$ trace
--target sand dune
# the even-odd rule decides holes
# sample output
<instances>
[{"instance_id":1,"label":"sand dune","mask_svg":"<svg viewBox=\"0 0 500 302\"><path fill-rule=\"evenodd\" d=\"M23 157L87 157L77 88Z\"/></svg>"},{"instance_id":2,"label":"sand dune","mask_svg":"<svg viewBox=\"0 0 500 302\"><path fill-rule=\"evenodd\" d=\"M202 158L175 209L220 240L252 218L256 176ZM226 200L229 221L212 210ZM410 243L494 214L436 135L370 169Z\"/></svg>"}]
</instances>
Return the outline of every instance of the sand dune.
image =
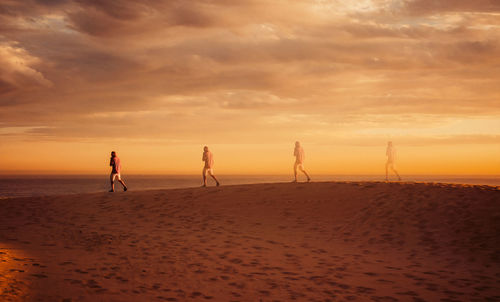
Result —
<instances>
[{"instance_id":1,"label":"sand dune","mask_svg":"<svg viewBox=\"0 0 500 302\"><path fill-rule=\"evenodd\" d=\"M500 301L500 191L495 187L415 183L325 182L317 183L244 185L220 187L117 193L106 193L50 197L0 200L0 300L7 301L333 301Z\"/></svg>"}]
</instances>

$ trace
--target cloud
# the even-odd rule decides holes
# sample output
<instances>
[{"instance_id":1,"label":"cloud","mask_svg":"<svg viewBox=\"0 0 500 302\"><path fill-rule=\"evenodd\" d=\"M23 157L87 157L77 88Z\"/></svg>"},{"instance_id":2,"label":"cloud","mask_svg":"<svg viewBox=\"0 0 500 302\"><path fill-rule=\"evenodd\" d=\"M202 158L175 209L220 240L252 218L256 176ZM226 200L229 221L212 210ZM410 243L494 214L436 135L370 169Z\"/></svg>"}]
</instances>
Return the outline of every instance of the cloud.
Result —
<instances>
[{"instance_id":1,"label":"cloud","mask_svg":"<svg viewBox=\"0 0 500 302\"><path fill-rule=\"evenodd\" d=\"M38 58L31 55L24 49L16 45L16 43L2 43L0 46L0 81L2 89L1 90L5 93L13 90L20 89L26 90L35 87L52 87L52 82L45 78L43 74L35 69L35 67L40 61Z\"/></svg>"},{"instance_id":2,"label":"cloud","mask_svg":"<svg viewBox=\"0 0 500 302\"><path fill-rule=\"evenodd\" d=\"M462 0L446 1L424 0L411 0L406 2L406 11L412 14L416 14L420 15L453 12L480 12L491 13L500 12L500 3L495 0L478 0L474 1Z\"/></svg>"},{"instance_id":3,"label":"cloud","mask_svg":"<svg viewBox=\"0 0 500 302\"><path fill-rule=\"evenodd\" d=\"M306 132L326 136L330 129L341 129L347 134L361 127L376 127L397 119L393 127L406 126L403 116L411 120L415 130L432 121L428 115L459 118L500 114L500 89L496 80L500 74L499 59L500 20L491 16L498 13L497 1L364 1L353 3L342 1L174 1L72 1L42 0L21 2L8 0L0 3L0 117L3 127L26 127L25 135L67 139L90 138L101 139L119 132L130 137L199 138L199 124L209 125L214 139L234 141L246 130L254 137L275 140L278 136L287 137L299 124ZM359 121L374 115L382 116L372 123L360 125ZM423 116L424 120L415 121L415 116Z\"/></svg>"}]
</instances>

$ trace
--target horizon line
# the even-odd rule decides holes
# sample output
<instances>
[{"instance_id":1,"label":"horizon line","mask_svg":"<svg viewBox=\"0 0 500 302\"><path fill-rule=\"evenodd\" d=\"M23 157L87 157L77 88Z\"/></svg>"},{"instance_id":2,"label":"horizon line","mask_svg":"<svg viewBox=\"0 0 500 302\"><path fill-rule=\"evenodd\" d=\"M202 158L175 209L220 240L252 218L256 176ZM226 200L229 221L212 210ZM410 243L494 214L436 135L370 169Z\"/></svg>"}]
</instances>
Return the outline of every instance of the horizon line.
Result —
<instances>
[{"instance_id":1,"label":"horizon line","mask_svg":"<svg viewBox=\"0 0 500 302\"><path fill-rule=\"evenodd\" d=\"M22 172L18 173L4 173L0 172L0 176L98 176L107 175L110 173L41 173L26 173ZM500 174L423 174L417 173L413 174L402 174L408 176L471 176L480 177L478 176L487 177L500 177ZM123 175L130 176L199 176L198 173L187 174L181 173L127 173ZM292 173L278 173L248 174L219 173L216 175L225 176L289 176L294 174ZM377 176L384 175L384 173L372 173L362 174L354 173L352 174L336 173L327 174L325 173L312 174L318 176Z\"/></svg>"}]
</instances>

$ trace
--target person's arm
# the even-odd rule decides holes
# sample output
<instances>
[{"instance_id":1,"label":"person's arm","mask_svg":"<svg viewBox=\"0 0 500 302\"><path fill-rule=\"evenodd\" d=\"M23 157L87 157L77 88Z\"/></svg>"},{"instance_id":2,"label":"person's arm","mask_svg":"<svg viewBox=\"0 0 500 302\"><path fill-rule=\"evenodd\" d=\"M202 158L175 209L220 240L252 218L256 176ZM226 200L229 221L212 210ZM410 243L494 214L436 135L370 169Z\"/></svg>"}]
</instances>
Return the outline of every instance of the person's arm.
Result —
<instances>
[{"instance_id":1,"label":"person's arm","mask_svg":"<svg viewBox=\"0 0 500 302\"><path fill-rule=\"evenodd\" d=\"M113 166L114 162L114 160L111 156L110 161L110 162L109 166Z\"/></svg>"},{"instance_id":2,"label":"person's arm","mask_svg":"<svg viewBox=\"0 0 500 302\"><path fill-rule=\"evenodd\" d=\"M206 153L204 152L203 151L202 157L202 161L205 161L206 157Z\"/></svg>"}]
</instances>

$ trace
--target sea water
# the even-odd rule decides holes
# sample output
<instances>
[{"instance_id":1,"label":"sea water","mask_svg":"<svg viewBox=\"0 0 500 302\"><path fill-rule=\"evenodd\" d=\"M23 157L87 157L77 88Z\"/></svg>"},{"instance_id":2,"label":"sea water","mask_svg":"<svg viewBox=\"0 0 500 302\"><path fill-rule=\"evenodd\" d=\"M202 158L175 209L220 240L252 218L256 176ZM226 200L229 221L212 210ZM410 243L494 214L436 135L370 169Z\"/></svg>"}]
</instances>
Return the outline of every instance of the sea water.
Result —
<instances>
[{"instance_id":1,"label":"sea water","mask_svg":"<svg viewBox=\"0 0 500 302\"><path fill-rule=\"evenodd\" d=\"M8 176L0 176L0 198L23 197L73 194L103 192L109 191L109 175L61 176L48 175ZM201 175L122 175L123 178L130 190L137 191L142 190L199 187L202 183ZM403 177L403 181L451 183L500 186L500 176L433 176L412 175ZM289 182L293 179L293 175L266 175L262 176L246 175L217 175L222 185L281 182ZM384 181L384 175L325 175L313 176L313 181ZM115 187L116 192L122 190L122 185L116 182ZM209 177L208 182L209 186L214 186L214 181ZM305 177L300 175L299 181L304 181Z\"/></svg>"}]
</instances>

